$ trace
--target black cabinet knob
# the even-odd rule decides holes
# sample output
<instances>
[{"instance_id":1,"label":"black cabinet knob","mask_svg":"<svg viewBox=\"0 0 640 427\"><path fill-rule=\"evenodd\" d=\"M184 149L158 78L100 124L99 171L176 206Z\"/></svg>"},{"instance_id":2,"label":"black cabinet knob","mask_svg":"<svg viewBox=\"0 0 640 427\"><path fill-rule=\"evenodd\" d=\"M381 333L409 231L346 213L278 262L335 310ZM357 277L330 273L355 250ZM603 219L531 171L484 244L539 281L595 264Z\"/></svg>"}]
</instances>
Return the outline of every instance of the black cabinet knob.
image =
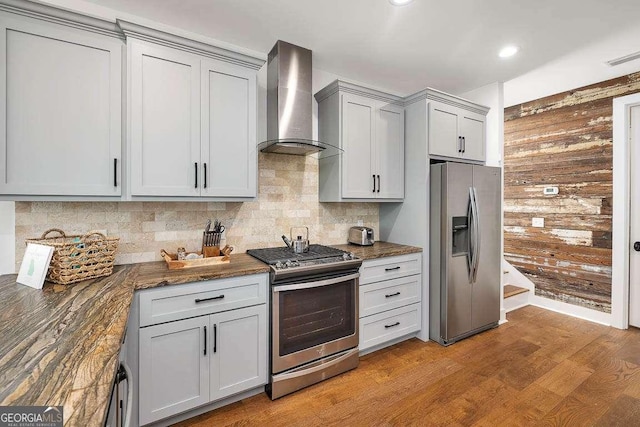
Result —
<instances>
[{"instance_id":1,"label":"black cabinet knob","mask_svg":"<svg viewBox=\"0 0 640 427\"><path fill-rule=\"evenodd\" d=\"M634 244L634 250L640 252L640 241L636 241Z\"/></svg>"}]
</instances>

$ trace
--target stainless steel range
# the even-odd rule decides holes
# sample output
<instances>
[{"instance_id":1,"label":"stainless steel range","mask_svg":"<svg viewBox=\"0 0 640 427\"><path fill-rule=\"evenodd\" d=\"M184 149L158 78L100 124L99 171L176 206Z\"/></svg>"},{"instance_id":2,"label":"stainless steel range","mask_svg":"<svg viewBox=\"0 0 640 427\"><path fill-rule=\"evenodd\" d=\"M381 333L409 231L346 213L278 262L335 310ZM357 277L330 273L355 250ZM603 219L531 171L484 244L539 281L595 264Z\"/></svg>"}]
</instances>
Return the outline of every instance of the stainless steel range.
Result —
<instances>
[{"instance_id":1,"label":"stainless steel range","mask_svg":"<svg viewBox=\"0 0 640 427\"><path fill-rule=\"evenodd\" d=\"M347 252L321 245L310 245L306 253L295 253L292 249L284 247L247 250L248 254L270 265L271 299L271 327L270 382L265 389L272 399L275 399L358 366L358 296L359 270L362 260Z\"/></svg>"}]
</instances>

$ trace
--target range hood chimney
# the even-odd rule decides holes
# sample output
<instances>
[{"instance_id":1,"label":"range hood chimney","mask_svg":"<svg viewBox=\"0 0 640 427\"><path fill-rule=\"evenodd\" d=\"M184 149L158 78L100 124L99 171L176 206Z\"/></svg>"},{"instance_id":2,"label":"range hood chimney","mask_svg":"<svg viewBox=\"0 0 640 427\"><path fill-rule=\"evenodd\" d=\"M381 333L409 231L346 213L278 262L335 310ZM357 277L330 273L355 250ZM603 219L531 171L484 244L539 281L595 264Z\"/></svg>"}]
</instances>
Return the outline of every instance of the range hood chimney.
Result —
<instances>
[{"instance_id":1,"label":"range hood chimney","mask_svg":"<svg viewBox=\"0 0 640 427\"><path fill-rule=\"evenodd\" d=\"M267 140L258 144L258 149L263 152L299 155L306 155L321 152L324 157L339 154L342 150L329 144L313 140L312 131L312 51L283 41L277 41L268 56L267 75Z\"/></svg>"}]
</instances>

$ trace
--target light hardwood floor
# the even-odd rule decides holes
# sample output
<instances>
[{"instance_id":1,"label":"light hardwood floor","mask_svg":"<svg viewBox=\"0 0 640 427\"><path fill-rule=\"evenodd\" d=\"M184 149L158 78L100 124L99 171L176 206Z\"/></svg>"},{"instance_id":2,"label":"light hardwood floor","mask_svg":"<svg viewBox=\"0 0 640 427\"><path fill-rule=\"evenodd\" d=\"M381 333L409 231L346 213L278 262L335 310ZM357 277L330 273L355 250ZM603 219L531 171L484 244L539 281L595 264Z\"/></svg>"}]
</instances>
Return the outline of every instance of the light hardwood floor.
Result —
<instances>
[{"instance_id":1,"label":"light hardwood floor","mask_svg":"<svg viewBox=\"0 0 640 427\"><path fill-rule=\"evenodd\" d=\"M426 343L413 339L363 357L357 369L272 402L264 393L181 423L181 427L225 426L438 426L499 426L543 425L556 426L640 426L640 330L621 331L530 306L508 313L508 323L445 348L433 342Z\"/></svg>"}]
</instances>

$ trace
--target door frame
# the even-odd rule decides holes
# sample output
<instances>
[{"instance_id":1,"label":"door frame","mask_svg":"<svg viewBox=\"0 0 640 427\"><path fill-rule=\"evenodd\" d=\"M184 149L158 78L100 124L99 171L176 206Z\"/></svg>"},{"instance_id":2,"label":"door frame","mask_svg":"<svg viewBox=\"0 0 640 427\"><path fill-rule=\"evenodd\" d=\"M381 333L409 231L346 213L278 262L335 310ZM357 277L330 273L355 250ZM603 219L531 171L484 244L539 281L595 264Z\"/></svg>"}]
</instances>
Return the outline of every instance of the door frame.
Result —
<instances>
[{"instance_id":1,"label":"door frame","mask_svg":"<svg viewBox=\"0 0 640 427\"><path fill-rule=\"evenodd\" d=\"M630 153L630 107L640 105L640 93L637 93L613 99L613 184L612 273L611 326L621 329L627 329L629 325L629 274L630 240L629 236L630 224L630 168L631 164Z\"/></svg>"}]
</instances>

